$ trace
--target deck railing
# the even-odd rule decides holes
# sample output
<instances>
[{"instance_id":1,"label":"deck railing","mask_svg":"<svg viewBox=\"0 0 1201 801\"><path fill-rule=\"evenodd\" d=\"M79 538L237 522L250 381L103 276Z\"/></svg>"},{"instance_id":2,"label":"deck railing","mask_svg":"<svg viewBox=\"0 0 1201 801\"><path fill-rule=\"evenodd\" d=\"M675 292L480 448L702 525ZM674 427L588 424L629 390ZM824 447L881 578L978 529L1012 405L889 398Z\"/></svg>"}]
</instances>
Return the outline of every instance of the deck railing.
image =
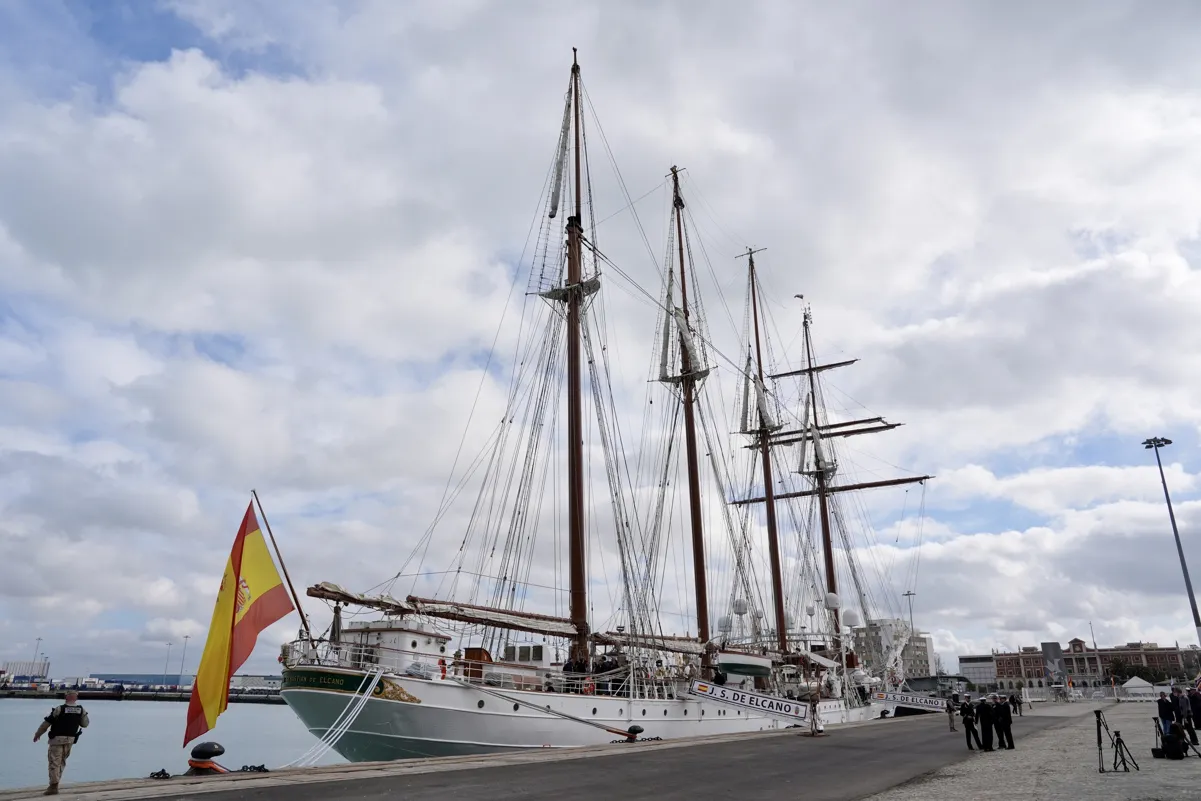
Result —
<instances>
[{"instance_id":1,"label":"deck railing","mask_svg":"<svg viewBox=\"0 0 1201 801\"><path fill-rule=\"evenodd\" d=\"M282 646L280 662L289 668L315 666L367 670L383 668L386 673L430 680L451 679L502 689L561 693L611 695L624 697L669 699L683 696L692 677L685 668L673 665L662 668L651 668L638 664L625 664L611 671L586 673L563 672L561 666L514 662L486 662L377 645L297 641Z\"/></svg>"}]
</instances>

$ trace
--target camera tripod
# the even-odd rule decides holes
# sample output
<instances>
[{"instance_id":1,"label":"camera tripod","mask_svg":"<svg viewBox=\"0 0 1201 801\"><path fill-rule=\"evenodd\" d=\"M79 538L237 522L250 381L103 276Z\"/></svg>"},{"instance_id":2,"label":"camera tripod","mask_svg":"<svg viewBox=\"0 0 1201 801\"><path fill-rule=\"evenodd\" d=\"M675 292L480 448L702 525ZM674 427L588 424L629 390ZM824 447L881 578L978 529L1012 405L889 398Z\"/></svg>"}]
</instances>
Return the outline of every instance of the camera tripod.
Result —
<instances>
[{"instance_id":1,"label":"camera tripod","mask_svg":"<svg viewBox=\"0 0 1201 801\"><path fill-rule=\"evenodd\" d=\"M1096 717L1096 723L1098 758L1098 770L1100 774L1105 772L1102 728L1108 736L1113 752L1112 771L1116 772L1120 769L1125 772L1130 772L1129 765L1133 765L1136 772L1141 770L1137 762L1122 738L1119 730L1115 730L1111 733L1101 710L1093 710Z\"/></svg>"}]
</instances>

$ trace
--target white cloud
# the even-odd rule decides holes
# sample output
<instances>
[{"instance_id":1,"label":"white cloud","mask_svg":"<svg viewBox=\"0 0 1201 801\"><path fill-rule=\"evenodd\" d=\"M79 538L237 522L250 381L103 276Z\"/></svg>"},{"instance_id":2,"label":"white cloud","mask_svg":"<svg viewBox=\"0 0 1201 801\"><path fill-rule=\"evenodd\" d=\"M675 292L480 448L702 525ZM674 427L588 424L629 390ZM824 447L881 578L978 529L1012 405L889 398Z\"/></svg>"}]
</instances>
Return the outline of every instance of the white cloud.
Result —
<instances>
[{"instance_id":1,"label":"white cloud","mask_svg":"<svg viewBox=\"0 0 1201 801\"><path fill-rule=\"evenodd\" d=\"M598 218L627 204L604 170L609 145L641 212L653 252L663 251L663 175L672 163L685 167L685 194L713 273L701 262L709 321L722 354L736 354L744 278L733 256L748 244L770 247L761 258L777 361L795 363L800 291L813 301L821 357L863 356L850 372L830 375L831 397L847 415L886 414L908 424L873 443L840 442L848 474L869 481L901 465L940 475L924 495L930 519L915 526L918 493L868 499L880 564L909 565L921 531L916 612L945 652L1031 643L1094 622L1099 640L1192 638L1154 468L1137 442L1159 432L1179 441L1164 457L1186 539L1198 518L1196 440L1201 430L1198 241L1201 214L1201 99L1192 10L1143 19L1116 3L1052 8L801 6L775 2L693 11L656 3L528 11L476 3L306 3L299 6L181 1L168 4L209 38L158 63L95 58L66 93L0 62L0 289L1 546L22 557L0 567L0 621L23 615L0 655L24 651L42 631L68 664L129 668L185 634L199 640L249 488L260 490L299 585L325 578L364 588L391 576L434 519L472 407L477 415L457 467L470 460L501 417L526 276L515 268L555 139L571 43L579 44L587 89L605 130L589 129ZM631 456L665 395L645 393L654 311L606 267L604 305L617 400ZM600 225L599 246L654 295L658 273L626 215ZM468 492L441 525L422 570L446 570L471 519ZM562 586L561 553L548 534L537 541L531 583ZM686 562L672 552L664 607L688 609ZM87 577L68 595L54 576L83 563ZM593 558L611 575L618 556L597 534ZM291 619L263 636L274 645L297 628ZM499 360L482 365L499 327ZM732 378L723 361L709 388Z\"/></svg>"}]
</instances>

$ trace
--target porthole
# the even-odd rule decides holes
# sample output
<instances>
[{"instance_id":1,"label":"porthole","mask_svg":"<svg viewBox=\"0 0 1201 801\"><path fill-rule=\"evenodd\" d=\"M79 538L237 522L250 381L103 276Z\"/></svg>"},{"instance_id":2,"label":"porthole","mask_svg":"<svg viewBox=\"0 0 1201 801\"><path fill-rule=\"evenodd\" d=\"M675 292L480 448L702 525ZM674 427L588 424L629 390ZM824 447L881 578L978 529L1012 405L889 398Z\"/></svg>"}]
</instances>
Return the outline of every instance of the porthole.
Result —
<instances>
[{"instance_id":1,"label":"porthole","mask_svg":"<svg viewBox=\"0 0 1201 801\"><path fill-rule=\"evenodd\" d=\"M418 645L416 640L411 641L411 648L416 649Z\"/></svg>"},{"instance_id":2,"label":"porthole","mask_svg":"<svg viewBox=\"0 0 1201 801\"><path fill-rule=\"evenodd\" d=\"M446 652L446 647L444 646L440 646L440 653L445 654Z\"/></svg>"},{"instance_id":3,"label":"porthole","mask_svg":"<svg viewBox=\"0 0 1201 801\"><path fill-rule=\"evenodd\" d=\"M705 711L702 707L701 712L702 717L705 713Z\"/></svg>"},{"instance_id":4,"label":"porthole","mask_svg":"<svg viewBox=\"0 0 1201 801\"><path fill-rule=\"evenodd\" d=\"M519 710L519 704L515 704L517 703L513 704L513 711L515 711L515 712Z\"/></svg>"},{"instance_id":5,"label":"porthole","mask_svg":"<svg viewBox=\"0 0 1201 801\"><path fill-rule=\"evenodd\" d=\"M623 714L623 709L619 708L618 716L619 714L619 716Z\"/></svg>"},{"instance_id":6,"label":"porthole","mask_svg":"<svg viewBox=\"0 0 1201 801\"><path fill-rule=\"evenodd\" d=\"M669 711L665 708L663 711L664 715L667 716L668 712Z\"/></svg>"},{"instance_id":7,"label":"porthole","mask_svg":"<svg viewBox=\"0 0 1201 801\"><path fill-rule=\"evenodd\" d=\"M685 708L683 712L683 713L686 717L688 713L688 710Z\"/></svg>"},{"instance_id":8,"label":"porthole","mask_svg":"<svg viewBox=\"0 0 1201 801\"><path fill-rule=\"evenodd\" d=\"M485 705L485 703L482 699L477 702L477 707L482 709Z\"/></svg>"},{"instance_id":9,"label":"porthole","mask_svg":"<svg viewBox=\"0 0 1201 801\"><path fill-rule=\"evenodd\" d=\"M647 710L645 709L642 710L642 714L644 717L647 713Z\"/></svg>"},{"instance_id":10,"label":"porthole","mask_svg":"<svg viewBox=\"0 0 1201 801\"><path fill-rule=\"evenodd\" d=\"M596 715L598 711L597 708L593 708L592 710L592 714L595 715Z\"/></svg>"}]
</instances>

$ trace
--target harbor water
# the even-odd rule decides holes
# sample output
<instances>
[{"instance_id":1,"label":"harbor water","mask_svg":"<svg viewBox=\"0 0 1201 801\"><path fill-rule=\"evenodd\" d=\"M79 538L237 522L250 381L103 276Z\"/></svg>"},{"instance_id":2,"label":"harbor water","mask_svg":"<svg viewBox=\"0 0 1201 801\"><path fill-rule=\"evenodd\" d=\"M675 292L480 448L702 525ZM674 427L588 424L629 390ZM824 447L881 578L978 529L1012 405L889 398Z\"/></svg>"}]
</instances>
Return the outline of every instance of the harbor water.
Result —
<instances>
[{"instance_id":1,"label":"harbor water","mask_svg":"<svg viewBox=\"0 0 1201 801\"><path fill-rule=\"evenodd\" d=\"M190 749L182 746L188 703L141 701L83 701L91 722L72 751L63 780L65 784L109 779L145 777L161 768L173 775L185 773ZM214 740L224 746L227 753L216 761L233 770L248 764L277 768L298 758L317 743L287 706L264 704L232 704L220 718L215 729L196 741ZM0 698L0 790L47 784L46 738L34 744L31 739L43 717L60 701ZM330 764L344 761L331 750L319 764Z\"/></svg>"}]
</instances>

